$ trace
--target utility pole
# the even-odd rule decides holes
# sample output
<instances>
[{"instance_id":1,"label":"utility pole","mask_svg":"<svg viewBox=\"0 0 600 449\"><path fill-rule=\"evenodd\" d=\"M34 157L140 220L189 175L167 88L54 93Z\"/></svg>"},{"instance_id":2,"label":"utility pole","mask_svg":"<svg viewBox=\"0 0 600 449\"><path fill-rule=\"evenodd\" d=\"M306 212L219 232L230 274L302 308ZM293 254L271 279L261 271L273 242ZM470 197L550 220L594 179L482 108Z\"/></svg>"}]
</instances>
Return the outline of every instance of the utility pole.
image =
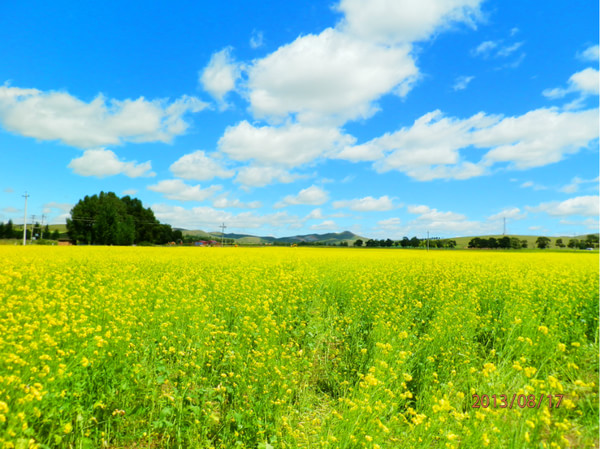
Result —
<instances>
[{"instance_id":1,"label":"utility pole","mask_svg":"<svg viewBox=\"0 0 600 449\"><path fill-rule=\"evenodd\" d=\"M43 238L44 234L44 224L45 214L42 214L41 223L40 238Z\"/></svg>"},{"instance_id":2,"label":"utility pole","mask_svg":"<svg viewBox=\"0 0 600 449\"><path fill-rule=\"evenodd\" d=\"M224 231L226 227L224 223L221 223L223 224L219 227L222 229L222 239L221 237L222 248L224 245Z\"/></svg>"},{"instance_id":3,"label":"utility pole","mask_svg":"<svg viewBox=\"0 0 600 449\"><path fill-rule=\"evenodd\" d=\"M26 221L27 213L27 200L29 196L26 191L25 194L26 195L22 195L25 199L24 219L23 239L23 246L27 245L26 244L26 235L27 219Z\"/></svg>"}]
</instances>

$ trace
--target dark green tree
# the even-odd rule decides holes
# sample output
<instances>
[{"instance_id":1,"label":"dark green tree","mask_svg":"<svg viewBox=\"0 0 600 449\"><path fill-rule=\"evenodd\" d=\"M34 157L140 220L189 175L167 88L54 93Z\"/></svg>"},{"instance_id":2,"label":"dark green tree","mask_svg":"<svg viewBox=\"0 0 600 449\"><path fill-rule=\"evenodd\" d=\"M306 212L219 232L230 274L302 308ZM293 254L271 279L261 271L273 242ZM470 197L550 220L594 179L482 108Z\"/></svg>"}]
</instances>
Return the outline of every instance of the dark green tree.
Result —
<instances>
[{"instance_id":1,"label":"dark green tree","mask_svg":"<svg viewBox=\"0 0 600 449\"><path fill-rule=\"evenodd\" d=\"M358 239L354 242L353 246L358 247L362 247L364 242L363 241L362 239Z\"/></svg>"},{"instance_id":2,"label":"dark green tree","mask_svg":"<svg viewBox=\"0 0 600 449\"><path fill-rule=\"evenodd\" d=\"M536 243L537 247L540 249L545 249L550 247L551 239L546 237L541 236L537 238Z\"/></svg>"},{"instance_id":3,"label":"dark green tree","mask_svg":"<svg viewBox=\"0 0 600 449\"><path fill-rule=\"evenodd\" d=\"M40 239L41 237L41 227L39 223L40 222L35 222L34 226L33 227L33 237L37 239Z\"/></svg>"},{"instance_id":4,"label":"dark green tree","mask_svg":"<svg viewBox=\"0 0 600 449\"><path fill-rule=\"evenodd\" d=\"M562 248L564 248L566 246L563 242L563 240L562 238L558 238L555 243L557 247Z\"/></svg>"},{"instance_id":5,"label":"dark green tree","mask_svg":"<svg viewBox=\"0 0 600 449\"><path fill-rule=\"evenodd\" d=\"M58 240L60 237L60 233L57 228L52 233L50 239L53 240Z\"/></svg>"}]
</instances>

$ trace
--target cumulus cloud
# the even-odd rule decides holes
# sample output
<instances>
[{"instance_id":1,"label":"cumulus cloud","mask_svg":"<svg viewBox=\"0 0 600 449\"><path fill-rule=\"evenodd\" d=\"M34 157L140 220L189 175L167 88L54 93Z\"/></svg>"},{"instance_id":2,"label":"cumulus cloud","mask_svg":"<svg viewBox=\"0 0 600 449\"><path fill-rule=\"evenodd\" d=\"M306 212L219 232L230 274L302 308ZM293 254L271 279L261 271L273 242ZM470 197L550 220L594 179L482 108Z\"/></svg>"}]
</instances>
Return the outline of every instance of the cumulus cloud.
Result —
<instances>
[{"instance_id":1,"label":"cumulus cloud","mask_svg":"<svg viewBox=\"0 0 600 449\"><path fill-rule=\"evenodd\" d=\"M263 165L277 165L290 168L310 162L318 158L332 153L343 146L354 142L354 137L342 134L339 129L331 127L309 126L298 124L288 124L276 127L272 126L256 127L246 121L242 122L232 127L228 127L218 143L219 149L233 160L244 161L252 160Z\"/></svg>"},{"instance_id":2,"label":"cumulus cloud","mask_svg":"<svg viewBox=\"0 0 600 449\"><path fill-rule=\"evenodd\" d=\"M322 231L325 230L329 230L334 231L332 230L337 230L338 228L337 224L332 220L326 220L318 224L311 225L309 229Z\"/></svg>"},{"instance_id":3,"label":"cumulus cloud","mask_svg":"<svg viewBox=\"0 0 600 449\"><path fill-rule=\"evenodd\" d=\"M392 209L395 207L392 200L386 195L379 198L374 198L370 196L349 200L334 201L332 206L336 209L343 208L348 208L355 211L365 212L380 211L387 211Z\"/></svg>"},{"instance_id":4,"label":"cumulus cloud","mask_svg":"<svg viewBox=\"0 0 600 449\"><path fill-rule=\"evenodd\" d=\"M281 168L268 166L248 166L240 169L235 179L235 181L247 189L253 187L263 187L275 182L282 183L290 183L302 176L293 174Z\"/></svg>"},{"instance_id":5,"label":"cumulus cloud","mask_svg":"<svg viewBox=\"0 0 600 449\"><path fill-rule=\"evenodd\" d=\"M208 64L200 74L199 81L205 90L211 94L218 102L223 102L224 96L230 91L235 89L236 80L239 78L241 72L239 64L234 61L231 55L231 48L226 48L214 54L213 54Z\"/></svg>"},{"instance_id":6,"label":"cumulus cloud","mask_svg":"<svg viewBox=\"0 0 600 449\"><path fill-rule=\"evenodd\" d=\"M151 169L151 162L138 163L134 161L127 162L121 161L113 151L104 149L95 149L91 150L86 150L81 157L73 159L68 165L76 174L83 176L92 176L100 178L122 174L132 178L141 177L152 177L156 175Z\"/></svg>"},{"instance_id":7,"label":"cumulus cloud","mask_svg":"<svg viewBox=\"0 0 600 449\"><path fill-rule=\"evenodd\" d=\"M587 68L574 74L568 79L568 87L548 89L543 91L543 95L552 99L562 98L571 93L578 93L585 96L590 95L599 95L599 71L593 68Z\"/></svg>"},{"instance_id":8,"label":"cumulus cloud","mask_svg":"<svg viewBox=\"0 0 600 449\"><path fill-rule=\"evenodd\" d=\"M45 92L35 89L24 89L5 85L0 87L0 122L5 129L18 134L42 140L57 140L69 146L85 149L108 145L117 145L126 142L171 142L174 137L184 133L188 126L183 117L187 112L199 112L208 105L195 97L183 96L171 103L164 100L155 100L149 101L141 97L136 100L107 100L101 94L89 103L83 101L65 92Z\"/></svg>"},{"instance_id":9,"label":"cumulus cloud","mask_svg":"<svg viewBox=\"0 0 600 449\"><path fill-rule=\"evenodd\" d=\"M594 45L585 49L585 50L578 54L579 58L585 61L590 61L595 62L599 61L600 57L600 52L599 47L598 45Z\"/></svg>"},{"instance_id":10,"label":"cumulus cloud","mask_svg":"<svg viewBox=\"0 0 600 449\"><path fill-rule=\"evenodd\" d=\"M518 220L526 218L526 213L524 213L517 207L513 207L511 208L507 208L496 214L490 216L486 219L490 221L495 221L504 219L504 218L512 220Z\"/></svg>"},{"instance_id":11,"label":"cumulus cloud","mask_svg":"<svg viewBox=\"0 0 600 449\"><path fill-rule=\"evenodd\" d=\"M339 27L344 31L364 39L387 44L413 42L427 39L437 32L457 23L465 23L473 28L480 15L479 7L481 0L424 0L417 2L409 0L371 0L367 2L359 0L341 0L338 9L346 15Z\"/></svg>"},{"instance_id":12,"label":"cumulus cloud","mask_svg":"<svg viewBox=\"0 0 600 449\"><path fill-rule=\"evenodd\" d=\"M532 212L544 212L552 216L569 216L574 215L595 217L600 214L599 206L600 196L579 196L560 202L556 201L550 202L546 202L534 207L527 207L528 210Z\"/></svg>"},{"instance_id":13,"label":"cumulus cloud","mask_svg":"<svg viewBox=\"0 0 600 449\"><path fill-rule=\"evenodd\" d=\"M217 209L206 206L200 206L189 209L179 206L174 206L162 204L155 204L151 206L156 216L161 222L169 223L173 226L189 229L202 229L208 231L216 230L220 224L224 222L229 230L235 229L239 230L256 229L277 230L285 228L295 228L301 220L296 215L290 215L285 211L269 214L261 215L251 212L242 212L238 214L234 214L224 209Z\"/></svg>"},{"instance_id":14,"label":"cumulus cloud","mask_svg":"<svg viewBox=\"0 0 600 449\"><path fill-rule=\"evenodd\" d=\"M473 137L473 144L481 148L493 147L484 157L485 162L491 164L501 162L508 162L513 168L522 169L544 166L562 160L567 154L573 154L586 147L594 140L598 138L598 109L592 109L574 112L561 112L554 108L532 110L522 116L505 118L493 126L486 129L479 130Z\"/></svg>"},{"instance_id":15,"label":"cumulus cloud","mask_svg":"<svg viewBox=\"0 0 600 449\"><path fill-rule=\"evenodd\" d=\"M280 208L292 205L323 205L328 199L328 193L319 187L314 185L310 186L310 187L303 189L296 195L289 195L279 202L274 205L275 208Z\"/></svg>"},{"instance_id":16,"label":"cumulus cloud","mask_svg":"<svg viewBox=\"0 0 600 449\"><path fill-rule=\"evenodd\" d=\"M210 180L216 177L223 178L230 178L236 173L232 170L228 170L222 167L221 161L210 156L206 155L204 151L199 150L185 155L184 155L170 166L170 171L177 177L185 179L205 181Z\"/></svg>"},{"instance_id":17,"label":"cumulus cloud","mask_svg":"<svg viewBox=\"0 0 600 449\"><path fill-rule=\"evenodd\" d=\"M218 208L229 208L252 209L256 209L261 207L262 205L260 201L252 201L247 203L243 202L238 199L231 199L225 196L217 198L213 201L213 207Z\"/></svg>"},{"instance_id":18,"label":"cumulus cloud","mask_svg":"<svg viewBox=\"0 0 600 449\"><path fill-rule=\"evenodd\" d=\"M405 127L395 132L386 134L359 145L345 147L335 157L351 161L374 161L374 168L380 172L395 170L402 172L415 179L423 181L435 179L466 179L485 174L494 164L507 163L513 169L524 169L541 166L560 161L567 155L575 153L591 144L598 136L598 109L578 111L560 111L556 108L542 108L514 117L492 116L480 113L466 119L446 117L439 111L433 111L417 119L411 127ZM460 152L470 147L487 151L478 162L464 160Z\"/></svg>"},{"instance_id":19,"label":"cumulus cloud","mask_svg":"<svg viewBox=\"0 0 600 449\"><path fill-rule=\"evenodd\" d=\"M204 189L202 189L200 185L189 185L178 179L174 179L170 180L164 180L154 185L146 187L150 190L160 193L165 197L172 200L184 201L203 201L212 196L223 187L219 185L214 185Z\"/></svg>"},{"instance_id":20,"label":"cumulus cloud","mask_svg":"<svg viewBox=\"0 0 600 449\"><path fill-rule=\"evenodd\" d=\"M410 53L410 47L406 45L397 47L379 46L329 28L320 34L301 36L291 43L283 46L268 56L255 62L248 70L249 101L255 117L281 120L294 113L298 121L306 123L319 123L325 120L341 123L351 119L370 117L377 109L373 102L385 94L395 91L401 95L406 95L418 72Z\"/></svg>"},{"instance_id":21,"label":"cumulus cloud","mask_svg":"<svg viewBox=\"0 0 600 449\"><path fill-rule=\"evenodd\" d=\"M315 208L317 209L313 209L305 218L305 220L318 219L323 219L325 218L320 208Z\"/></svg>"}]
</instances>

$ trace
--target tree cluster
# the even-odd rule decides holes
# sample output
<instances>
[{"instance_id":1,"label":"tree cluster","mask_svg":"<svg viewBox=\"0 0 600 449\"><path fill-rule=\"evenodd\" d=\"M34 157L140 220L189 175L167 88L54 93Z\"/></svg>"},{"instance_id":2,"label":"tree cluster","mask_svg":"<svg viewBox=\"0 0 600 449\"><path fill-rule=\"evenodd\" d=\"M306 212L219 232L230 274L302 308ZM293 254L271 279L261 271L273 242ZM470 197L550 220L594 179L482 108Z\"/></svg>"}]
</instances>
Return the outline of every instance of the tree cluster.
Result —
<instances>
[{"instance_id":1,"label":"tree cluster","mask_svg":"<svg viewBox=\"0 0 600 449\"><path fill-rule=\"evenodd\" d=\"M599 236L595 234L591 234L586 236L586 238L582 240L576 239L570 239L567 245L570 248L576 249L599 248ZM557 246L563 247L565 246L561 239L558 239L557 242ZM559 240L562 246L558 245Z\"/></svg>"},{"instance_id":2,"label":"tree cluster","mask_svg":"<svg viewBox=\"0 0 600 449\"><path fill-rule=\"evenodd\" d=\"M415 236L410 239L406 236L399 240L395 241L390 239L381 240L371 239L365 242L363 240L359 239L354 242L354 246L361 247L361 246L372 247L391 247L412 248L427 247L427 239L420 239ZM456 245L456 241L449 239L441 239L438 238L429 240L429 248L454 248Z\"/></svg>"},{"instance_id":3,"label":"tree cluster","mask_svg":"<svg viewBox=\"0 0 600 449\"><path fill-rule=\"evenodd\" d=\"M26 231L26 239L29 240L34 237L38 240L42 239L49 240L58 240L60 236L59 230L50 231L48 224L42 229L39 223L37 221L33 226L33 229L30 225ZM21 239L23 235L23 228L21 224L17 229L11 219L6 223L0 221L0 239Z\"/></svg>"},{"instance_id":4,"label":"tree cluster","mask_svg":"<svg viewBox=\"0 0 600 449\"><path fill-rule=\"evenodd\" d=\"M494 249L498 248L503 249L516 249L527 248L528 244L526 240L521 240L515 237L504 236L504 237L497 239L493 237L488 238L484 238L476 237L469 241L468 248L487 249Z\"/></svg>"},{"instance_id":5,"label":"tree cluster","mask_svg":"<svg viewBox=\"0 0 600 449\"><path fill-rule=\"evenodd\" d=\"M182 239L182 232L178 230L174 231L169 224L161 224L155 217L153 211L149 208L144 208L142 203L139 199L126 196L120 198L113 192L100 192L100 195L86 196L75 205L71 211L71 217L67 219L67 230L71 240L85 244L116 245L147 244L163 244Z\"/></svg>"}]
</instances>

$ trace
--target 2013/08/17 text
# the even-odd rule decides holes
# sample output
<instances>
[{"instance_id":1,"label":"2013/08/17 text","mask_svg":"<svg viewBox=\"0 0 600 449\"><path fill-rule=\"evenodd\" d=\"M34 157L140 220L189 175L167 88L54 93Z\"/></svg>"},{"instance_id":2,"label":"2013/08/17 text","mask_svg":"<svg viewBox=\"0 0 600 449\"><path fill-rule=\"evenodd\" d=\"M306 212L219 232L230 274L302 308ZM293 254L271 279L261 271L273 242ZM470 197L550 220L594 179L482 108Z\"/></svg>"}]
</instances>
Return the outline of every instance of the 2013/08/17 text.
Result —
<instances>
[{"instance_id":1,"label":"2013/08/17 text","mask_svg":"<svg viewBox=\"0 0 600 449\"><path fill-rule=\"evenodd\" d=\"M482 395L474 394L471 396L475 399L475 403L472 406L472 408L486 408L490 407L495 408L507 408L512 409L514 405L523 408L535 408L539 409L545 398L548 398L548 407L551 408L558 408L563 400L564 395L560 394L547 394L549 395L540 394L539 398L535 395L513 394L509 402L509 396L504 394L500 395ZM553 403L553 396L557 398Z\"/></svg>"}]
</instances>

